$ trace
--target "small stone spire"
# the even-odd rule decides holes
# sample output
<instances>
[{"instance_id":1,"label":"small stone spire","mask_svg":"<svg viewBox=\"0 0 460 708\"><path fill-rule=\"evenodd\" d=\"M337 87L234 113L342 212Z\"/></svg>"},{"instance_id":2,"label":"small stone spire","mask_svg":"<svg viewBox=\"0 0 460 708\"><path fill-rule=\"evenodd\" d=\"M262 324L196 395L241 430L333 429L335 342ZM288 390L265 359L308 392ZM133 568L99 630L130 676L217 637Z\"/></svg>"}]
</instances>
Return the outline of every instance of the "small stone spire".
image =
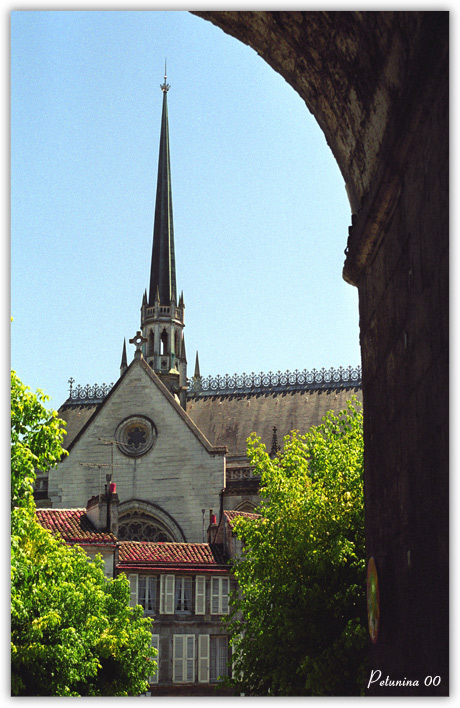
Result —
<instances>
[{"instance_id":1,"label":"small stone spire","mask_svg":"<svg viewBox=\"0 0 460 708\"><path fill-rule=\"evenodd\" d=\"M127 361L126 342L126 338L124 338L124 342L123 346L121 363L120 368L120 377L128 367Z\"/></svg>"},{"instance_id":2,"label":"small stone spire","mask_svg":"<svg viewBox=\"0 0 460 708\"><path fill-rule=\"evenodd\" d=\"M196 353L195 369L194 374L194 378L198 380L201 378L200 372L199 359L198 354L198 350Z\"/></svg>"},{"instance_id":3,"label":"small stone spire","mask_svg":"<svg viewBox=\"0 0 460 708\"><path fill-rule=\"evenodd\" d=\"M269 455L270 458L274 458L276 455L280 450L281 449L278 443L277 434L277 428L275 425L273 428L272 440L271 449Z\"/></svg>"}]
</instances>

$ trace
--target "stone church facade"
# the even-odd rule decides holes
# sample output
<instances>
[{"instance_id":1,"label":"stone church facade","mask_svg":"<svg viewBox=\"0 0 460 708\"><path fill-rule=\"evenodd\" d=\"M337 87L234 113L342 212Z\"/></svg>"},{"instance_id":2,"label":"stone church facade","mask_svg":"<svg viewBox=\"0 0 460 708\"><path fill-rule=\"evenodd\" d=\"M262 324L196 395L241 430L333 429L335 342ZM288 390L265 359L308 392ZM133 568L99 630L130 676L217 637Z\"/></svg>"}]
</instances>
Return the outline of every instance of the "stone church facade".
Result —
<instances>
[{"instance_id":1,"label":"stone church facade","mask_svg":"<svg viewBox=\"0 0 460 708\"><path fill-rule=\"evenodd\" d=\"M184 333L184 301L176 286L167 97L169 86L164 80L158 173L150 283L142 298L140 329L130 342L136 350L129 366L124 344L118 381L110 388L71 386L68 399L58 410L67 427L65 445L69 453L55 469L37 479L36 498L40 522L71 544L80 543L92 556L101 551L109 577L124 571L130 580L132 604L141 604L146 614L154 618L152 643L158 650L158 671L151 679L151 693L198 695L214 694L220 678L230 672L231 652L221 619L228 613L229 594L234 586L230 560L240 549L231 529L235 515L254 513L258 500L258 478L253 475L245 454L247 437L255 431L273 455L282 448L282 437L293 429L304 430L319 423L328 410L342 410L353 394L361 401L360 368L209 378L201 377L197 358L193 377L188 378Z\"/></svg>"}]
</instances>

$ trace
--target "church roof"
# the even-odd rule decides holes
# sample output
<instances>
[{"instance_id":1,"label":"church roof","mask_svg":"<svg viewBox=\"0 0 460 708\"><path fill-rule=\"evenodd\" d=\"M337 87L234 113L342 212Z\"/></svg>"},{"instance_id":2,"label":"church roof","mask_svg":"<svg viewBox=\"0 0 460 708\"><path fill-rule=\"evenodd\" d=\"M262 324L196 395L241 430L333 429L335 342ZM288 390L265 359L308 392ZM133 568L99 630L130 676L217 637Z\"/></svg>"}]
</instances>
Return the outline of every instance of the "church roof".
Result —
<instances>
[{"instance_id":1,"label":"church roof","mask_svg":"<svg viewBox=\"0 0 460 708\"><path fill-rule=\"evenodd\" d=\"M273 430L275 426L277 441L281 445L284 436L293 430L305 432L312 426L320 424L322 418L329 410L338 411L344 409L353 395L362 403L360 372L357 380L342 380L337 384L325 381L324 374L320 383L300 383L237 388L223 387L214 392L212 386L214 382L204 391L197 391L192 388L187 398L186 413L142 358L141 365L197 436L208 446L216 446L221 452L225 446L230 457L246 458L247 438L254 431L270 451L273 440ZM118 386L123 377L113 386L89 386L72 389L69 398L59 410L59 415L67 424L64 447L68 449L107 398L111 391ZM263 378L262 374L251 379ZM284 377L289 378L288 371Z\"/></svg>"},{"instance_id":2,"label":"church roof","mask_svg":"<svg viewBox=\"0 0 460 708\"><path fill-rule=\"evenodd\" d=\"M353 395L362 402L362 392L360 387L342 388L324 388L274 392L267 391L253 394L232 395L198 396L187 400L187 413L211 444L228 447L230 456L246 457L247 439L253 431L258 434L270 453L273 436L273 428L276 427L278 443L282 444L283 437L293 430L298 430L303 433L313 426L320 424L323 416L330 410L337 411L344 409Z\"/></svg>"},{"instance_id":3,"label":"church roof","mask_svg":"<svg viewBox=\"0 0 460 708\"><path fill-rule=\"evenodd\" d=\"M155 211L151 269L149 292L149 305L153 305L158 294L160 302L164 305L169 304L172 300L177 301L175 263L173 217L170 161L167 95L169 87L165 80L161 88L163 92L163 100L158 167L157 187Z\"/></svg>"},{"instance_id":4,"label":"church roof","mask_svg":"<svg viewBox=\"0 0 460 708\"><path fill-rule=\"evenodd\" d=\"M117 569L120 571L165 570L220 571L229 570L222 548L218 545L203 543L175 543L157 542L128 541L120 543Z\"/></svg>"},{"instance_id":5,"label":"church roof","mask_svg":"<svg viewBox=\"0 0 460 708\"><path fill-rule=\"evenodd\" d=\"M42 526L50 531L54 534L58 534L68 543L77 543L81 545L95 545L114 546L117 541L116 537L111 533L106 531L98 531L86 515L86 509L82 508L76 508L74 509L37 509L36 513L38 520Z\"/></svg>"}]
</instances>

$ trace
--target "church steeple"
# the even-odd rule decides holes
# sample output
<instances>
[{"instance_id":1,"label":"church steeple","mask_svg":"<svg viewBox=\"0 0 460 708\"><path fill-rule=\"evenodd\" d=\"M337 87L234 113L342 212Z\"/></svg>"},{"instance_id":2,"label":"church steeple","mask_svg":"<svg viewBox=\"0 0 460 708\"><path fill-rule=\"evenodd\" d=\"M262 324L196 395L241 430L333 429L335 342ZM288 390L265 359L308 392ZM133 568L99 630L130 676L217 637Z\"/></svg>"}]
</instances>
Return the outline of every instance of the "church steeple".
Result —
<instances>
[{"instance_id":1,"label":"church steeple","mask_svg":"<svg viewBox=\"0 0 460 708\"><path fill-rule=\"evenodd\" d=\"M167 81L165 65L164 83L160 87L163 93L157 185L154 221L151 269L148 296L144 295L141 310L141 329L145 342L143 346L143 355L146 361L160 377L171 392L178 396L185 409L186 369L185 345L183 347L184 309L184 302L182 293L177 304L176 274L174 240L172 199L167 94L170 87Z\"/></svg>"},{"instance_id":2,"label":"church steeple","mask_svg":"<svg viewBox=\"0 0 460 708\"><path fill-rule=\"evenodd\" d=\"M156 198L149 294L148 303L153 306L158 288L161 304L168 305L173 301L177 302L176 291L176 281L173 218L171 179L167 94L170 87L166 80L166 66L165 71L164 83L160 86L163 93L163 101L161 125Z\"/></svg>"}]
</instances>

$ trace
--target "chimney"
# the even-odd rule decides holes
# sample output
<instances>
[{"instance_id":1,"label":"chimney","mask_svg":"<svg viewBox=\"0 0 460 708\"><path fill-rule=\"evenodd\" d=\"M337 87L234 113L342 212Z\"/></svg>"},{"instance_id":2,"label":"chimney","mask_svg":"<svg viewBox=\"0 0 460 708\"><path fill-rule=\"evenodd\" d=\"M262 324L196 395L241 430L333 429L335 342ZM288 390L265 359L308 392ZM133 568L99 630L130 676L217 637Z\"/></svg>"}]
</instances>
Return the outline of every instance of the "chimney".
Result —
<instances>
[{"instance_id":1,"label":"chimney","mask_svg":"<svg viewBox=\"0 0 460 708\"><path fill-rule=\"evenodd\" d=\"M118 510L119 498L116 492L116 484L111 482L106 489L105 493L93 496L88 502L86 508L86 515L98 531L109 531L116 536L118 532Z\"/></svg>"},{"instance_id":2,"label":"chimney","mask_svg":"<svg viewBox=\"0 0 460 708\"><path fill-rule=\"evenodd\" d=\"M218 527L216 516L211 508L210 513L210 522L207 531L207 542L212 544L215 540L216 534Z\"/></svg>"}]
</instances>

